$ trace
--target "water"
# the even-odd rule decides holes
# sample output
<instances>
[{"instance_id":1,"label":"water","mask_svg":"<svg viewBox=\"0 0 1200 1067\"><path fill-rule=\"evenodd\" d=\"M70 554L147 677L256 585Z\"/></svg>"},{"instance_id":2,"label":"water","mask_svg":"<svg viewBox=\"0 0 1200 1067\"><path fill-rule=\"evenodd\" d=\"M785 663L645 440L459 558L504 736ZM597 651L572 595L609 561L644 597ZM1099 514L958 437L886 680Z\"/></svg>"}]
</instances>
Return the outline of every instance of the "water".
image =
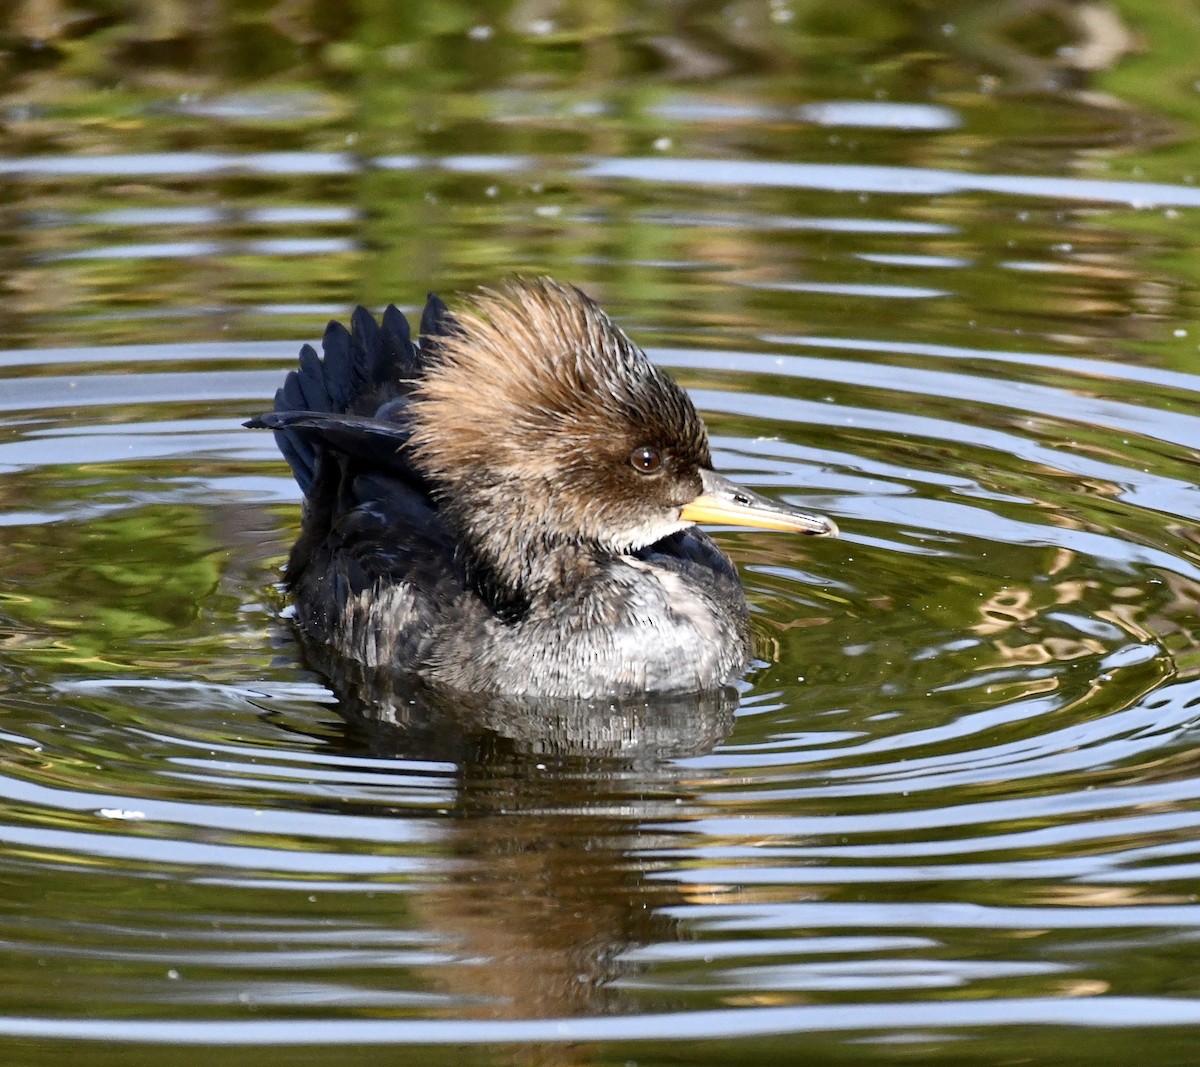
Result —
<instances>
[{"instance_id":1,"label":"water","mask_svg":"<svg viewBox=\"0 0 1200 1067\"><path fill-rule=\"evenodd\" d=\"M345 12L302 3L193 17L188 8L127 15L27 3L12 15L0 109L0 798L0 1034L6 1063L359 1063L364 1055L433 1064L1192 1062L1200 1017L1200 769L1198 294L1200 98L1193 87L1196 16L1189 5L798 3L416 5ZM605 721L512 715L506 708L383 710L304 661L274 586L298 523L298 494L269 436L239 426L270 399L300 344L357 303L418 308L425 295L519 273L546 273L584 286L693 393L711 428L718 466L759 489L838 520L839 541L722 531L752 599L759 661L733 706L654 705Z\"/></svg>"}]
</instances>

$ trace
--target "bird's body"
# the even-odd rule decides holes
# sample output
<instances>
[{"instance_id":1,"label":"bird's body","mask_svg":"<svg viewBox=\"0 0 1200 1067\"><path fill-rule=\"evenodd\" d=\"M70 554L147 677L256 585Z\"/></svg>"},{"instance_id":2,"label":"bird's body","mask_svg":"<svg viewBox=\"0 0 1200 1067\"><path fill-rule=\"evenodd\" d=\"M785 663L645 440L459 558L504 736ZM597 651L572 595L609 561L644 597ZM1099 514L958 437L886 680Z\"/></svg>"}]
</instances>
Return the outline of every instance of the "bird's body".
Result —
<instances>
[{"instance_id":1,"label":"bird's body","mask_svg":"<svg viewBox=\"0 0 1200 1067\"><path fill-rule=\"evenodd\" d=\"M734 565L694 523L700 520L766 525L808 533L834 533L833 524L743 491L712 472L706 432L689 399L583 293L542 280L479 293L472 309L454 316L432 295L422 317L420 346L413 345L404 316L389 307L380 327L360 308L349 331L332 322L325 335L323 361L308 345L276 398L276 409L249 424L272 427L305 495L304 523L286 570L302 632L366 668L395 670L464 691L538 697L613 698L655 692L703 691L723 685L743 671L749 655L748 612Z\"/></svg>"}]
</instances>

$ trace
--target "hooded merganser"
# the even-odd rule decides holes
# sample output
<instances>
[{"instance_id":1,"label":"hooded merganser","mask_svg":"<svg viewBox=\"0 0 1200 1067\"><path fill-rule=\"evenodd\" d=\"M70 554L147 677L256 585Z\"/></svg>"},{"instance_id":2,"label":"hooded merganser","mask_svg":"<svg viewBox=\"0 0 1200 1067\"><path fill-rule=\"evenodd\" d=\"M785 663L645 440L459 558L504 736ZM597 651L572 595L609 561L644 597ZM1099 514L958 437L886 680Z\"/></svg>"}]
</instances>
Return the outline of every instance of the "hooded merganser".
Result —
<instances>
[{"instance_id":1,"label":"hooded merganser","mask_svg":"<svg viewBox=\"0 0 1200 1067\"><path fill-rule=\"evenodd\" d=\"M389 305L379 326L361 306L353 313L350 331L331 321L323 338L324 359L306 344L269 411L246 424L271 429L305 496L302 528L285 572L301 633L368 668L387 668L462 691L554 698L621 698L645 693L703 691L726 685L746 668L750 649L747 605L732 561L694 524L706 521L826 536L837 533L835 524L740 488L713 470L706 430L690 399L582 292L547 279L477 291L471 306L454 314L432 293L422 315L420 344L413 343L405 316Z\"/></svg>"}]
</instances>

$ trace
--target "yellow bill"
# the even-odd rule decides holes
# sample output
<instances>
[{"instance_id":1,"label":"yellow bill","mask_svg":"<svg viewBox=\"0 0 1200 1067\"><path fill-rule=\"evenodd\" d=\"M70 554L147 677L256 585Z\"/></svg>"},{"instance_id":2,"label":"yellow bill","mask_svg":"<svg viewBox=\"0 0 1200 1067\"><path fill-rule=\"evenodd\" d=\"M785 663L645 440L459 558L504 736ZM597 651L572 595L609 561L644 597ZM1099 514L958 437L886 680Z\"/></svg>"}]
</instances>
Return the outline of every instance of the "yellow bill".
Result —
<instances>
[{"instance_id":1,"label":"yellow bill","mask_svg":"<svg viewBox=\"0 0 1200 1067\"><path fill-rule=\"evenodd\" d=\"M742 487L711 470L701 470L703 492L681 508L680 516L685 522L742 526L820 536L837 536L837 525L829 518L808 513L760 495Z\"/></svg>"}]
</instances>

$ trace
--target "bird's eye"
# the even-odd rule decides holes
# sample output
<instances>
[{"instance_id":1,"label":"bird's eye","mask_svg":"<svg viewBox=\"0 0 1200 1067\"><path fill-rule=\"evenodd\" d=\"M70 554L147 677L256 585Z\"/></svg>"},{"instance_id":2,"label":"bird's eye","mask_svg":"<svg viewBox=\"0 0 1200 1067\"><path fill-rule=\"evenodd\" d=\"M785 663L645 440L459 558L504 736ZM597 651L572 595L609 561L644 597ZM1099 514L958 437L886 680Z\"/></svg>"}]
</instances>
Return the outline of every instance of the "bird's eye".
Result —
<instances>
[{"instance_id":1,"label":"bird's eye","mask_svg":"<svg viewBox=\"0 0 1200 1067\"><path fill-rule=\"evenodd\" d=\"M631 465L641 474L652 474L660 468L662 460L660 452L656 449L649 446L639 446L633 450L630 456Z\"/></svg>"}]
</instances>

